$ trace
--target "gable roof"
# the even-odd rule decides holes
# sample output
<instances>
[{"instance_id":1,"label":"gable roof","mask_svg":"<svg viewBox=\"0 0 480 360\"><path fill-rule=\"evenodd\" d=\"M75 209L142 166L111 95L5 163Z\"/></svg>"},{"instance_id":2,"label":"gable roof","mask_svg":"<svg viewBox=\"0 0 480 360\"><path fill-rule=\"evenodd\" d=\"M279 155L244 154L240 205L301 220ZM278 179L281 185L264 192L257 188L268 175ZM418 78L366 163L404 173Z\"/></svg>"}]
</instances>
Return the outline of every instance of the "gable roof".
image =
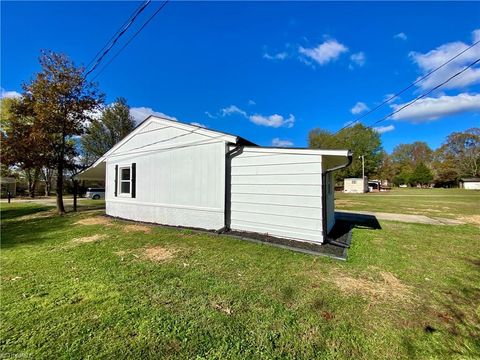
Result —
<instances>
[{"instance_id":1,"label":"gable roof","mask_svg":"<svg viewBox=\"0 0 480 360\"><path fill-rule=\"evenodd\" d=\"M95 167L106 159L111 154L137 134L149 124L153 122L164 124L168 124L169 126L188 131L195 131L195 133L217 138L231 144L253 146L257 146L257 145L241 137L223 132L209 129L203 127L185 123L163 117L152 115L150 115L135 127L135 129L122 139L90 166L91 167Z\"/></svg>"}]
</instances>

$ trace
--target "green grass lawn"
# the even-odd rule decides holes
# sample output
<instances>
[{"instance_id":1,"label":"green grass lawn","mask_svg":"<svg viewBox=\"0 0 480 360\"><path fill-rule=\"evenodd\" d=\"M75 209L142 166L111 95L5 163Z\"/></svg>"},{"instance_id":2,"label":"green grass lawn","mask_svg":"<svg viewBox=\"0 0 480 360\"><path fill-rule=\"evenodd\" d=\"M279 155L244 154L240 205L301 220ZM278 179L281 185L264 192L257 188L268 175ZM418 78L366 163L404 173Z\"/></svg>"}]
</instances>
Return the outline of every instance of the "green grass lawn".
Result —
<instances>
[{"instance_id":1,"label":"green grass lawn","mask_svg":"<svg viewBox=\"0 0 480 360\"><path fill-rule=\"evenodd\" d=\"M344 262L294 252L217 235L153 226L138 225L102 217L99 210L72 213L59 217L48 211L52 208L33 204L1 204L1 293L0 358L54 358L74 359L97 358L297 359L476 358L480 357L480 233L475 225L444 226L383 222L381 230L355 229L348 260Z\"/></svg>"},{"instance_id":2,"label":"green grass lawn","mask_svg":"<svg viewBox=\"0 0 480 360\"><path fill-rule=\"evenodd\" d=\"M455 218L465 220L468 222L480 224L480 191L459 189L437 189L395 188L394 190L386 192L375 192L363 194L351 194L339 192L335 193L335 205L337 209L370 211L375 212L383 212L409 214L418 214L436 217Z\"/></svg>"}]
</instances>

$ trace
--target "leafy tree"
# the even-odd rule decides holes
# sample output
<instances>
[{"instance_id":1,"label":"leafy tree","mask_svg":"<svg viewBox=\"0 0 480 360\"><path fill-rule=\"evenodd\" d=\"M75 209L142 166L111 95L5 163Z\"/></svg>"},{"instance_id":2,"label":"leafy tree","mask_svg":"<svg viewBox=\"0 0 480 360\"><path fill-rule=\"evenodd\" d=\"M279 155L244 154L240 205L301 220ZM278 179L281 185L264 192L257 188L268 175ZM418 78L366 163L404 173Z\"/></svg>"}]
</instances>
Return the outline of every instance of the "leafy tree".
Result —
<instances>
[{"instance_id":1,"label":"leafy tree","mask_svg":"<svg viewBox=\"0 0 480 360\"><path fill-rule=\"evenodd\" d=\"M26 112L30 114L33 120L33 126L34 138L43 139L49 144L49 158L55 165L57 176L56 185L57 207L59 214L63 214L65 210L63 202L64 176L64 171L74 166L72 161L76 154L76 150L72 138L83 134L86 122L91 119L91 115L100 105L103 101L103 95L99 93L95 84L85 79L82 68L76 67L72 61L65 55L47 51L43 51L39 59L42 70L34 76L33 80L23 86L24 90L22 97Z\"/></svg>"},{"instance_id":2,"label":"leafy tree","mask_svg":"<svg viewBox=\"0 0 480 360\"><path fill-rule=\"evenodd\" d=\"M462 132L454 132L447 137L446 142L442 145L438 151L440 155L438 155L439 157L449 161L452 170L454 169L461 176L471 176L475 177L480 176L480 128L472 128Z\"/></svg>"},{"instance_id":3,"label":"leafy tree","mask_svg":"<svg viewBox=\"0 0 480 360\"><path fill-rule=\"evenodd\" d=\"M412 173L407 170L404 170L402 171L393 177L393 184L397 186L410 184L411 180Z\"/></svg>"},{"instance_id":4,"label":"leafy tree","mask_svg":"<svg viewBox=\"0 0 480 360\"><path fill-rule=\"evenodd\" d=\"M429 168L422 162L420 162L415 168L410 178L410 182L414 184L426 185L430 184L433 179L433 175Z\"/></svg>"},{"instance_id":5,"label":"leafy tree","mask_svg":"<svg viewBox=\"0 0 480 360\"><path fill-rule=\"evenodd\" d=\"M377 177L380 179L384 180L393 181L393 179L397 174L397 170L390 155L385 151L381 151L381 159L380 164L375 175Z\"/></svg>"},{"instance_id":6,"label":"leafy tree","mask_svg":"<svg viewBox=\"0 0 480 360\"><path fill-rule=\"evenodd\" d=\"M334 149L351 149L354 154L352 164L348 167L336 173L337 178L342 179L348 177L361 177L362 173L362 161L358 156L365 155L365 175L369 176L377 172L382 159L382 149L380 135L375 131L361 124L358 124L354 126L346 128L335 134L329 132L325 130L317 129L312 130L309 134L309 145L311 148Z\"/></svg>"},{"instance_id":7,"label":"leafy tree","mask_svg":"<svg viewBox=\"0 0 480 360\"><path fill-rule=\"evenodd\" d=\"M310 131L309 136L309 148L330 149L341 149L342 147L339 141L338 137L335 136L335 134L327 130L319 129L315 129Z\"/></svg>"},{"instance_id":8,"label":"leafy tree","mask_svg":"<svg viewBox=\"0 0 480 360\"><path fill-rule=\"evenodd\" d=\"M434 174L434 180L436 185L441 186L451 186L457 183L460 176L459 169L453 155L445 151L444 147L442 146L435 151L433 157L432 166Z\"/></svg>"},{"instance_id":9,"label":"leafy tree","mask_svg":"<svg viewBox=\"0 0 480 360\"><path fill-rule=\"evenodd\" d=\"M431 162L433 153L431 149L427 143L418 141L411 144L400 144L395 147L391 155L393 160L399 168L407 167L413 170L419 163L423 163L428 164Z\"/></svg>"},{"instance_id":10,"label":"leafy tree","mask_svg":"<svg viewBox=\"0 0 480 360\"><path fill-rule=\"evenodd\" d=\"M102 112L101 117L97 120L93 120L88 128L87 133L82 137L81 142L83 150L83 155L87 160L87 162L92 162L99 158L133 130L136 126L133 118L130 114L130 109L124 98L118 98L112 105L105 108Z\"/></svg>"},{"instance_id":11,"label":"leafy tree","mask_svg":"<svg viewBox=\"0 0 480 360\"><path fill-rule=\"evenodd\" d=\"M34 198L36 187L40 173L40 169L43 165L48 152L48 145L43 138L36 137L34 131L34 121L32 117L25 114L24 108L21 99L1 99L1 123L2 129L1 133L2 149L2 165L7 167L14 166L24 173L28 183L28 191L30 196Z\"/></svg>"}]
</instances>

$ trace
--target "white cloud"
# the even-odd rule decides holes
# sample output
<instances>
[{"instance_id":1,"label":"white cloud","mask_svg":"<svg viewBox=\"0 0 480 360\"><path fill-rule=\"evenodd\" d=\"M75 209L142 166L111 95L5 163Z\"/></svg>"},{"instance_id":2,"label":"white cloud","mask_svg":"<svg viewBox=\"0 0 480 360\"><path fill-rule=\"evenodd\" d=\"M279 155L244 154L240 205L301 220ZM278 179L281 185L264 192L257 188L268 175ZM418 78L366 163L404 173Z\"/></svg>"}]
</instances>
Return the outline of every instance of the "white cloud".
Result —
<instances>
[{"instance_id":1,"label":"white cloud","mask_svg":"<svg viewBox=\"0 0 480 360\"><path fill-rule=\"evenodd\" d=\"M417 123L435 120L445 116L474 111L480 111L480 94L474 94L462 93L455 96L448 96L444 95L436 98L424 98L419 100L413 104L392 116L393 120L402 120ZM406 104L392 104L391 106L395 111Z\"/></svg>"},{"instance_id":2,"label":"white cloud","mask_svg":"<svg viewBox=\"0 0 480 360\"><path fill-rule=\"evenodd\" d=\"M299 53L313 60L320 65L324 65L330 62L338 59L341 54L347 52L348 48L344 45L333 39L330 39L317 46L318 47L310 48L299 47Z\"/></svg>"},{"instance_id":3,"label":"white cloud","mask_svg":"<svg viewBox=\"0 0 480 360\"><path fill-rule=\"evenodd\" d=\"M196 122L192 122L189 124L199 127L206 128L208 127L204 124Z\"/></svg>"},{"instance_id":4,"label":"white cloud","mask_svg":"<svg viewBox=\"0 0 480 360\"><path fill-rule=\"evenodd\" d=\"M359 52L351 55L350 58L355 64L359 66L363 66L365 64L366 60L366 58L364 52Z\"/></svg>"},{"instance_id":5,"label":"white cloud","mask_svg":"<svg viewBox=\"0 0 480 360\"><path fill-rule=\"evenodd\" d=\"M295 120L294 115L290 114L288 118L285 118L281 115L275 114L267 116L259 115L260 114L249 115L249 120L255 124L258 125L277 128L280 127L285 127L289 128L293 127Z\"/></svg>"},{"instance_id":6,"label":"white cloud","mask_svg":"<svg viewBox=\"0 0 480 360\"><path fill-rule=\"evenodd\" d=\"M209 112L207 111L205 111L205 115L208 115L206 116L212 119L214 119L217 117L213 115Z\"/></svg>"},{"instance_id":7,"label":"white cloud","mask_svg":"<svg viewBox=\"0 0 480 360\"><path fill-rule=\"evenodd\" d=\"M473 43L478 42L476 41L480 41L480 29L477 29L472 32Z\"/></svg>"},{"instance_id":8,"label":"white cloud","mask_svg":"<svg viewBox=\"0 0 480 360\"><path fill-rule=\"evenodd\" d=\"M407 40L407 36L404 32L400 32L400 33L394 35L393 37L396 39L405 40L403 41Z\"/></svg>"},{"instance_id":9,"label":"white cloud","mask_svg":"<svg viewBox=\"0 0 480 360\"><path fill-rule=\"evenodd\" d=\"M285 52L278 52L280 53L272 54L264 53L263 56L263 58L270 60L285 60L288 56L289 55Z\"/></svg>"},{"instance_id":10,"label":"white cloud","mask_svg":"<svg viewBox=\"0 0 480 360\"><path fill-rule=\"evenodd\" d=\"M412 52L409 55L411 59L419 68L423 76L446 62L471 45L459 41L444 44L426 53ZM425 90L431 89L438 84L444 81L480 57L480 46L475 46L467 51L457 58L417 84L420 89ZM442 87L444 89L461 89L474 84L480 83L480 69L478 65L467 70L460 75L449 82ZM480 28L472 32L473 41L478 41L480 38Z\"/></svg>"},{"instance_id":11,"label":"white cloud","mask_svg":"<svg viewBox=\"0 0 480 360\"><path fill-rule=\"evenodd\" d=\"M272 139L272 146L279 147L290 147L294 145L292 141L288 140L283 140L279 138L276 138Z\"/></svg>"},{"instance_id":12,"label":"white cloud","mask_svg":"<svg viewBox=\"0 0 480 360\"><path fill-rule=\"evenodd\" d=\"M176 118L165 114L161 112L154 111L152 108L146 107L134 107L130 108L130 115L134 118L136 124L138 124L144 120L149 116L152 115L172 120L177 121L177 119Z\"/></svg>"},{"instance_id":13,"label":"white cloud","mask_svg":"<svg viewBox=\"0 0 480 360\"><path fill-rule=\"evenodd\" d=\"M365 103L361 102L357 102L354 107L350 110L352 114L356 115L366 111L370 110L369 108Z\"/></svg>"},{"instance_id":14,"label":"white cloud","mask_svg":"<svg viewBox=\"0 0 480 360\"><path fill-rule=\"evenodd\" d=\"M21 97L21 94L16 91L8 91L3 88L0 88L0 99L3 98L16 98Z\"/></svg>"},{"instance_id":15,"label":"white cloud","mask_svg":"<svg viewBox=\"0 0 480 360\"><path fill-rule=\"evenodd\" d=\"M266 116L258 114L253 114L249 115L247 112L240 108L235 105L231 105L227 107L220 110L219 113L220 116L224 117L236 114L240 115L248 119L255 124L258 125L270 127L286 127L290 128L294 126L295 118L291 113L287 119L282 116L277 114Z\"/></svg>"},{"instance_id":16,"label":"white cloud","mask_svg":"<svg viewBox=\"0 0 480 360\"><path fill-rule=\"evenodd\" d=\"M234 105L231 105L227 107L220 110L221 115L225 117L225 116L229 116L235 114L239 114L245 117L248 117L246 112L238 107Z\"/></svg>"},{"instance_id":17,"label":"white cloud","mask_svg":"<svg viewBox=\"0 0 480 360\"><path fill-rule=\"evenodd\" d=\"M381 134L392 131L396 128L395 127L394 125L389 125L387 126L383 126L375 127L372 129L380 134Z\"/></svg>"},{"instance_id":18,"label":"white cloud","mask_svg":"<svg viewBox=\"0 0 480 360\"><path fill-rule=\"evenodd\" d=\"M250 99L249 101L248 99L248 105L252 106L257 104L256 103L256 102Z\"/></svg>"}]
</instances>

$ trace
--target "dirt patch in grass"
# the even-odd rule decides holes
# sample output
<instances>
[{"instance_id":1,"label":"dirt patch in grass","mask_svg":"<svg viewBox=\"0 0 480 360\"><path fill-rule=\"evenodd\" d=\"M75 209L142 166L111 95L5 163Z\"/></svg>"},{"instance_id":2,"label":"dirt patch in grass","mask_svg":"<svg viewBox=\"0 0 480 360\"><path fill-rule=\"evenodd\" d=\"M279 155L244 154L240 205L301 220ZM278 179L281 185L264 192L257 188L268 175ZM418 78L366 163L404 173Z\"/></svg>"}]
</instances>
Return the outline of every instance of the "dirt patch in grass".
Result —
<instances>
[{"instance_id":1,"label":"dirt patch in grass","mask_svg":"<svg viewBox=\"0 0 480 360\"><path fill-rule=\"evenodd\" d=\"M55 216L57 213L58 212L54 209L51 210L43 211L27 215L19 217L15 220L22 221L26 221L30 220L47 218Z\"/></svg>"},{"instance_id":2,"label":"dirt patch in grass","mask_svg":"<svg viewBox=\"0 0 480 360\"><path fill-rule=\"evenodd\" d=\"M378 279L368 278L355 278L343 275L334 276L334 284L343 292L350 294L354 294L366 297L373 303L389 301L409 301L412 297L412 293L410 287L404 284L390 272L380 271Z\"/></svg>"},{"instance_id":3,"label":"dirt patch in grass","mask_svg":"<svg viewBox=\"0 0 480 360\"><path fill-rule=\"evenodd\" d=\"M112 221L109 219L105 217L99 216L95 216L97 217L91 217L82 219L74 223L77 225L112 225Z\"/></svg>"},{"instance_id":4,"label":"dirt patch in grass","mask_svg":"<svg viewBox=\"0 0 480 360\"><path fill-rule=\"evenodd\" d=\"M106 236L105 234L95 234L95 235L73 239L73 242L78 243L89 243L99 241L107 237Z\"/></svg>"},{"instance_id":5,"label":"dirt patch in grass","mask_svg":"<svg viewBox=\"0 0 480 360\"><path fill-rule=\"evenodd\" d=\"M144 257L149 260L157 262L160 262L168 260L173 258L176 251L174 250L167 249L161 246L154 246L156 247L152 247L145 249L144 253Z\"/></svg>"},{"instance_id":6,"label":"dirt patch in grass","mask_svg":"<svg viewBox=\"0 0 480 360\"><path fill-rule=\"evenodd\" d=\"M128 233L133 232L142 232L146 234L150 233L152 230L152 228L148 226L144 225L136 224L131 224L123 226L123 230Z\"/></svg>"},{"instance_id":7,"label":"dirt patch in grass","mask_svg":"<svg viewBox=\"0 0 480 360\"><path fill-rule=\"evenodd\" d=\"M468 216L463 216L459 217L459 219L466 222L475 224L480 225L480 215L472 215Z\"/></svg>"},{"instance_id":8,"label":"dirt patch in grass","mask_svg":"<svg viewBox=\"0 0 480 360\"><path fill-rule=\"evenodd\" d=\"M215 309L224 313L228 315L232 315L232 310L230 307L220 303L213 302L212 305Z\"/></svg>"}]
</instances>

